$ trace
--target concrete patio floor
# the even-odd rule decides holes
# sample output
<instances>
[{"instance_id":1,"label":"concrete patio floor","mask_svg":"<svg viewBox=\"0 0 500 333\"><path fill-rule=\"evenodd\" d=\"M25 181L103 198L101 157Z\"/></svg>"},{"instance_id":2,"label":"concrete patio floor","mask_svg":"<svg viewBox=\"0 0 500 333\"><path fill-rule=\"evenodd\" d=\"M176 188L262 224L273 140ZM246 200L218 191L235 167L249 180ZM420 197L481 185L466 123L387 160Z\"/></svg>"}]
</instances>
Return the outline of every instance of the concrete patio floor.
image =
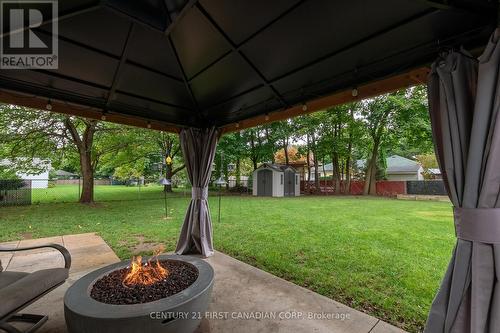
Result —
<instances>
[{"instance_id":1,"label":"concrete patio floor","mask_svg":"<svg viewBox=\"0 0 500 333\"><path fill-rule=\"evenodd\" d=\"M241 333L252 332L303 332L394 333L403 331L378 319L356 310L239 261L217 251L208 261L214 268L216 277L211 302L207 313L196 333L235 332ZM0 247L23 247L37 244L56 243L63 245L69 250L72 256L72 266L70 276L66 283L27 308L23 312L49 315L49 321L37 332L42 333L67 333L64 321L63 306L64 293L71 284L89 272L120 260L102 238L92 233L82 234L0 243ZM5 270L29 272L50 267L63 266L63 260L59 253L49 249L0 255ZM266 315L275 319L248 319L248 316Z\"/></svg>"}]
</instances>

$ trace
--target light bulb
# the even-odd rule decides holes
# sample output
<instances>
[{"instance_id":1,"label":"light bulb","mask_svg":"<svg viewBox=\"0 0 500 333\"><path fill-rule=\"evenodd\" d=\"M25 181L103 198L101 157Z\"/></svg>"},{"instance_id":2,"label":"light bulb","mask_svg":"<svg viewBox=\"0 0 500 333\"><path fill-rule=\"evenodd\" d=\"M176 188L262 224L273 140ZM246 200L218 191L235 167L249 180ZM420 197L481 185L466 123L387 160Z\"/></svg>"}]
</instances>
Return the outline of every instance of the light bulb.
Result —
<instances>
[{"instance_id":1,"label":"light bulb","mask_svg":"<svg viewBox=\"0 0 500 333\"><path fill-rule=\"evenodd\" d=\"M50 100L49 100L46 106L46 109L50 111L51 109L52 111L52 105Z\"/></svg>"},{"instance_id":2,"label":"light bulb","mask_svg":"<svg viewBox=\"0 0 500 333\"><path fill-rule=\"evenodd\" d=\"M357 88L353 88L352 91L352 95L353 97L357 97L358 95L358 89Z\"/></svg>"}]
</instances>

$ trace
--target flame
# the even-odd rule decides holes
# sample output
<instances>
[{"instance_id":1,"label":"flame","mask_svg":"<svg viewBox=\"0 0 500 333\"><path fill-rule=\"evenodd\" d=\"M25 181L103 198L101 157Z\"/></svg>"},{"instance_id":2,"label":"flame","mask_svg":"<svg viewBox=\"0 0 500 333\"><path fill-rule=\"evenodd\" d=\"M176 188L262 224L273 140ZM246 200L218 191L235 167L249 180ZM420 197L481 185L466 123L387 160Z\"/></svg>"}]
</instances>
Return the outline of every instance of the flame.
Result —
<instances>
[{"instance_id":1,"label":"flame","mask_svg":"<svg viewBox=\"0 0 500 333\"><path fill-rule=\"evenodd\" d=\"M150 285L162 280L166 278L169 274L168 270L161 266L157 257L155 254L156 258L155 262L151 261L151 257L144 265L141 256L133 257L131 261L131 265L129 273L125 277L123 281L124 285Z\"/></svg>"}]
</instances>

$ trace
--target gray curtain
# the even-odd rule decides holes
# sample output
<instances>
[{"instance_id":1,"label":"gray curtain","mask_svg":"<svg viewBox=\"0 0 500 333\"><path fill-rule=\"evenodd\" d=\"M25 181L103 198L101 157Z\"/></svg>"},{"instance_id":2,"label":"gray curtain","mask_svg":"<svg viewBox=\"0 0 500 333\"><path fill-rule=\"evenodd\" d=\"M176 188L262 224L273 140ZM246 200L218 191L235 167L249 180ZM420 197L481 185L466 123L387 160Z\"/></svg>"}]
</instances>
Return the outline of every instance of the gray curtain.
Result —
<instances>
[{"instance_id":1,"label":"gray curtain","mask_svg":"<svg viewBox=\"0 0 500 333\"><path fill-rule=\"evenodd\" d=\"M440 288L431 307L425 331L429 333L468 332L474 333L489 332L500 332L500 287L497 282L500 275L500 202L500 146L499 83L500 47L498 40L500 33L497 28L482 56L477 61L464 51L445 54L433 64L428 84L430 113L436 151L443 176L450 198L454 206L455 225L457 240L450 263Z\"/></svg>"},{"instance_id":2,"label":"gray curtain","mask_svg":"<svg viewBox=\"0 0 500 333\"><path fill-rule=\"evenodd\" d=\"M201 254L206 257L213 255L212 229L210 212L208 202L208 189L219 133L215 127L207 129L197 129L193 128L183 129L180 133L180 142L185 162L187 172L192 188L192 198L186 213L180 236L177 245L176 254Z\"/></svg>"}]
</instances>

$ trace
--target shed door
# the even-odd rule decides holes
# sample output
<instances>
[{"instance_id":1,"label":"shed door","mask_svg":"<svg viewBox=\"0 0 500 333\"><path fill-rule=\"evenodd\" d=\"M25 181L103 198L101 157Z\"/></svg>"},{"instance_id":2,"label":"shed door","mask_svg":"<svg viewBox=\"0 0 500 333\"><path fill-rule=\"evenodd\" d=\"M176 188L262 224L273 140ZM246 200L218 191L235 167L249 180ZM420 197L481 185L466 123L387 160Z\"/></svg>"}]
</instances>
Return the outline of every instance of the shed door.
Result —
<instances>
[{"instance_id":1,"label":"shed door","mask_svg":"<svg viewBox=\"0 0 500 333\"><path fill-rule=\"evenodd\" d=\"M284 194L286 196L294 196L295 194L295 173L291 170L285 170L285 175Z\"/></svg>"},{"instance_id":2,"label":"shed door","mask_svg":"<svg viewBox=\"0 0 500 333\"><path fill-rule=\"evenodd\" d=\"M260 196L272 196L272 171L268 169L263 169L265 170L260 170L258 173L257 195Z\"/></svg>"}]
</instances>

